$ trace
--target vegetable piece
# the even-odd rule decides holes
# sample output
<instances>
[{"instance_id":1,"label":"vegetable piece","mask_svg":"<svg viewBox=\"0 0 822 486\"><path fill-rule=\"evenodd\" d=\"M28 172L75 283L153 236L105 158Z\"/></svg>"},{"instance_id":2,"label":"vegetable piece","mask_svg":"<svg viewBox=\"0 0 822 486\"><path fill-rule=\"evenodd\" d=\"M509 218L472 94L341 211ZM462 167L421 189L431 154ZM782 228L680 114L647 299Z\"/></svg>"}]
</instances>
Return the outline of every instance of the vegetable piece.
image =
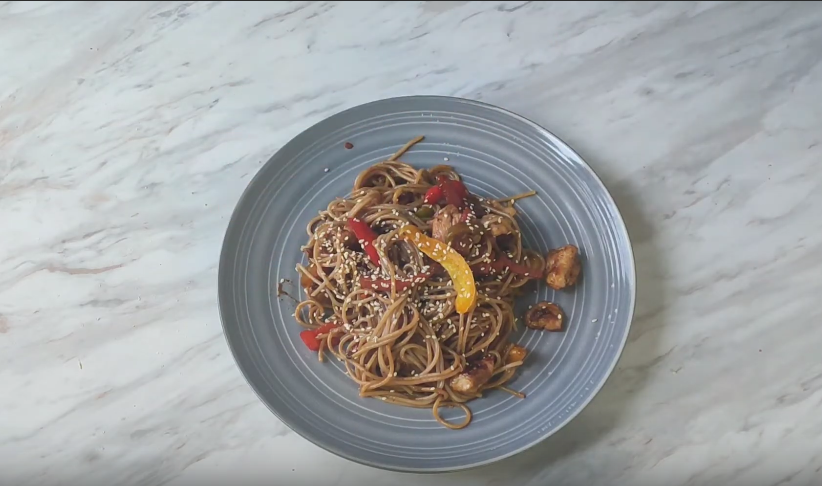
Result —
<instances>
[{"instance_id":1,"label":"vegetable piece","mask_svg":"<svg viewBox=\"0 0 822 486\"><path fill-rule=\"evenodd\" d=\"M434 216L435 212L431 206L422 206L414 213L419 219L425 220L429 219Z\"/></svg>"},{"instance_id":2,"label":"vegetable piece","mask_svg":"<svg viewBox=\"0 0 822 486\"><path fill-rule=\"evenodd\" d=\"M307 330L300 332L300 337L309 350L314 351L318 351L320 347L320 339L317 338L321 334L326 334L337 327L337 323L327 323L316 329L311 330Z\"/></svg>"},{"instance_id":3,"label":"vegetable piece","mask_svg":"<svg viewBox=\"0 0 822 486\"><path fill-rule=\"evenodd\" d=\"M433 205L438 203L442 199L443 195L442 189L438 186L434 186L429 189L426 193L423 200L425 204Z\"/></svg>"},{"instance_id":4,"label":"vegetable piece","mask_svg":"<svg viewBox=\"0 0 822 486\"><path fill-rule=\"evenodd\" d=\"M312 330L306 330L301 332L300 333L300 337L309 350L314 351L318 351L320 346L320 342L317 338L316 333Z\"/></svg>"},{"instance_id":5,"label":"vegetable piece","mask_svg":"<svg viewBox=\"0 0 822 486\"><path fill-rule=\"evenodd\" d=\"M400 229L399 235L416 246L429 257L444 267L450 276L457 291L457 297L455 303L457 313L464 314L472 310L476 304L477 295L475 283L471 270L467 263L457 251L438 240L428 237L417 228L409 224Z\"/></svg>"},{"instance_id":6,"label":"vegetable piece","mask_svg":"<svg viewBox=\"0 0 822 486\"><path fill-rule=\"evenodd\" d=\"M348 227L352 230L359 241L363 249L373 263L378 267L380 267L380 258L378 253L373 244L377 236L371 228L364 222L356 218L348 218Z\"/></svg>"},{"instance_id":7,"label":"vegetable piece","mask_svg":"<svg viewBox=\"0 0 822 486\"><path fill-rule=\"evenodd\" d=\"M439 186L446 200L447 204L456 206L457 208L462 209L465 204L465 198L468 194L467 189L461 181L450 179L444 176L438 176L438 188Z\"/></svg>"},{"instance_id":8,"label":"vegetable piece","mask_svg":"<svg viewBox=\"0 0 822 486\"><path fill-rule=\"evenodd\" d=\"M361 288L377 291L389 291L391 288L391 279L361 277L359 281ZM401 292L413 286L413 285L422 283L431 277L431 273L420 273L413 277L406 279L395 279L396 292Z\"/></svg>"},{"instance_id":9,"label":"vegetable piece","mask_svg":"<svg viewBox=\"0 0 822 486\"><path fill-rule=\"evenodd\" d=\"M462 181L458 180L455 180L451 182L457 190L460 195L463 199L466 199L470 194L467 188Z\"/></svg>"},{"instance_id":10,"label":"vegetable piece","mask_svg":"<svg viewBox=\"0 0 822 486\"><path fill-rule=\"evenodd\" d=\"M557 304L546 302L540 302L531 308L526 315L526 324L529 328L538 329L556 332L563 330L563 312Z\"/></svg>"},{"instance_id":11,"label":"vegetable piece","mask_svg":"<svg viewBox=\"0 0 822 486\"><path fill-rule=\"evenodd\" d=\"M453 179L449 179L451 185L455 190L457 192L458 196L464 199L470 194L467 188L461 180Z\"/></svg>"},{"instance_id":12,"label":"vegetable piece","mask_svg":"<svg viewBox=\"0 0 822 486\"><path fill-rule=\"evenodd\" d=\"M317 335L322 334L326 334L337 327L339 325L335 322L331 322L325 324L321 326L315 330Z\"/></svg>"}]
</instances>

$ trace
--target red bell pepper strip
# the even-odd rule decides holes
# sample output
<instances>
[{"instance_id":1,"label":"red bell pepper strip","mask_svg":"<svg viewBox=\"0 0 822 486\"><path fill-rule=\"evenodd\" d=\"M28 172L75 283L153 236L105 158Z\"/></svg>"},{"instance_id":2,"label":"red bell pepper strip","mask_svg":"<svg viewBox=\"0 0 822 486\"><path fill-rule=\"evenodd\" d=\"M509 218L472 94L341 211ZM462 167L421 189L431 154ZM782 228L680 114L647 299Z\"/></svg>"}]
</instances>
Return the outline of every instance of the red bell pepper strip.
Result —
<instances>
[{"instance_id":1,"label":"red bell pepper strip","mask_svg":"<svg viewBox=\"0 0 822 486\"><path fill-rule=\"evenodd\" d=\"M457 192L460 197L464 199L469 196L469 191L462 181L458 180L451 180L451 184Z\"/></svg>"},{"instance_id":2,"label":"red bell pepper strip","mask_svg":"<svg viewBox=\"0 0 822 486\"><path fill-rule=\"evenodd\" d=\"M442 193L445 197L447 204L453 205L461 209L465 206L465 199L469 194L467 189L461 181L448 178L444 176L438 176L438 185L441 189Z\"/></svg>"},{"instance_id":3,"label":"red bell pepper strip","mask_svg":"<svg viewBox=\"0 0 822 486\"><path fill-rule=\"evenodd\" d=\"M377 236L371 228L364 222L356 218L349 218L347 222L349 227L354 233L356 237L360 242L361 246L372 262L378 267L380 266L380 258L378 253L373 244Z\"/></svg>"},{"instance_id":4,"label":"red bell pepper strip","mask_svg":"<svg viewBox=\"0 0 822 486\"><path fill-rule=\"evenodd\" d=\"M458 190L452 182L452 180L440 175L438 179L438 186L441 190L445 198L447 204L452 205L460 209L463 207L464 199L460 195Z\"/></svg>"},{"instance_id":5,"label":"red bell pepper strip","mask_svg":"<svg viewBox=\"0 0 822 486\"><path fill-rule=\"evenodd\" d=\"M320 347L320 341L317 336L321 334L326 334L338 326L336 323L332 322L323 325L316 329L311 330L307 330L300 332L300 338L311 351L318 351Z\"/></svg>"},{"instance_id":6,"label":"red bell pepper strip","mask_svg":"<svg viewBox=\"0 0 822 486\"><path fill-rule=\"evenodd\" d=\"M306 330L301 332L300 333L300 337L308 349L312 351L318 351L320 346L319 340L317 338L316 333L312 330Z\"/></svg>"},{"instance_id":7,"label":"red bell pepper strip","mask_svg":"<svg viewBox=\"0 0 822 486\"><path fill-rule=\"evenodd\" d=\"M368 289L376 291L389 291L391 288L391 280L389 279L362 277L360 279L360 286L364 289ZM396 279L395 282L396 291L401 292L416 284L422 283L432 276L432 272L420 273L411 278L405 279Z\"/></svg>"},{"instance_id":8,"label":"red bell pepper strip","mask_svg":"<svg viewBox=\"0 0 822 486\"><path fill-rule=\"evenodd\" d=\"M439 203L443 196L442 189L438 186L432 186L425 194L424 199L424 203L429 205L433 205Z\"/></svg>"}]
</instances>

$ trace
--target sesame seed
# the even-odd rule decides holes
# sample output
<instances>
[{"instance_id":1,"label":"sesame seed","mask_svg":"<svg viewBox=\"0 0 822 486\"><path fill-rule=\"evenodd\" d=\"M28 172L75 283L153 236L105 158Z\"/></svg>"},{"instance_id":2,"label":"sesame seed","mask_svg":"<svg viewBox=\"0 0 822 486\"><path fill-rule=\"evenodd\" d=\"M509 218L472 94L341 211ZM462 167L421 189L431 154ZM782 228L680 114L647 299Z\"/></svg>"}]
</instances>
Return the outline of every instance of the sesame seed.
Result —
<instances>
[{"instance_id":1,"label":"sesame seed","mask_svg":"<svg viewBox=\"0 0 822 486\"><path fill-rule=\"evenodd\" d=\"M325 172L327 172L325 173L329 172L329 168L325 168L324 171Z\"/></svg>"}]
</instances>

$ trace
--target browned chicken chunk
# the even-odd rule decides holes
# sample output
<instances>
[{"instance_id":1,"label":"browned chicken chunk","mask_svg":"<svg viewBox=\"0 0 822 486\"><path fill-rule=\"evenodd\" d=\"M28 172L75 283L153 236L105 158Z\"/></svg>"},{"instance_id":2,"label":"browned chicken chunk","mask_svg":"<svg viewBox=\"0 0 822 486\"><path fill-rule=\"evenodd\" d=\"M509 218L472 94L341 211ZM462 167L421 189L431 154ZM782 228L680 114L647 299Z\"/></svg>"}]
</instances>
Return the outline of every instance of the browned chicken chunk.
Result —
<instances>
[{"instance_id":1,"label":"browned chicken chunk","mask_svg":"<svg viewBox=\"0 0 822 486\"><path fill-rule=\"evenodd\" d=\"M508 364L516 362L524 361L527 355L528 351L524 347L514 344L510 348L506 357L506 363Z\"/></svg>"},{"instance_id":2,"label":"browned chicken chunk","mask_svg":"<svg viewBox=\"0 0 822 486\"><path fill-rule=\"evenodd\" d=\"M541 302L532 307L526 314L526 324L529 328L556 332L563 330L563 322L564 318L563 313L559 306L553 303L545 302Z\"/></svg>"},{"instance_id":3,"label":"browned chicken chunk","mask_svg":"<svg viewBox=\"0 0 822 486\"><path fill-rule=\"evenodd\" d=\"M495 360L493 356L487 355L477 362L470 364L464 372L454 377L450 381L450 386L456 392L464 394L475 394L492 377L495 364Z\"/></svg>"},{"instance_id":4,"label":"browned chicken chunk","mask_svg":"<svg viewBox=\"0 0 822 486\"><path fill-rule=\"evenodd\" d=\"M432 220L432 237L441 241L445 241L446 234L451 227L459 223L461 219L461 212L455 205L447 205L436 212Z\"/></svg>"},{"instance_id":5,"label":"browned chicken chunk","mask_svg":"<svg viewBox=\"0 0 822 486\"><path fill-rule=\"evenodd\" d=\"M571 245L567 245L560 248L549 251L546 257L546 283L556 291L575 284L580 274L581 268L577 247Z\"/></svg>"}]
</instances>

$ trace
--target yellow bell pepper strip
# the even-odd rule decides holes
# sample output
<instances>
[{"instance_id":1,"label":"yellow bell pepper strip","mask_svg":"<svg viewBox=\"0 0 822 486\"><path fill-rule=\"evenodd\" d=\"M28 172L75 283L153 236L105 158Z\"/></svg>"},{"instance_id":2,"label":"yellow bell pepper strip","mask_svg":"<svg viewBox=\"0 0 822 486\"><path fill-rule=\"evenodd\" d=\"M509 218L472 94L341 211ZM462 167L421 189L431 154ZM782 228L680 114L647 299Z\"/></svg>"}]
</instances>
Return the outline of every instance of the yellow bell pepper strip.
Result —
<instances>
[{"instance_id":1,"label":"yellow bell pepper strip","mask_svg":"<svg viewBox=\"0 0 822 486\"><path fill-rule=\"evenodd\" d=\"M429 257L444 267L450 276L454 286L457 290L456 309L458 313L463 314L470 312L476 305L477 294L473 274L468 264L458 252L441 241L427 236L416 227L411 225L407 225L399 230L399 236L416 246Z\"/></svg>"}]
</instances>

